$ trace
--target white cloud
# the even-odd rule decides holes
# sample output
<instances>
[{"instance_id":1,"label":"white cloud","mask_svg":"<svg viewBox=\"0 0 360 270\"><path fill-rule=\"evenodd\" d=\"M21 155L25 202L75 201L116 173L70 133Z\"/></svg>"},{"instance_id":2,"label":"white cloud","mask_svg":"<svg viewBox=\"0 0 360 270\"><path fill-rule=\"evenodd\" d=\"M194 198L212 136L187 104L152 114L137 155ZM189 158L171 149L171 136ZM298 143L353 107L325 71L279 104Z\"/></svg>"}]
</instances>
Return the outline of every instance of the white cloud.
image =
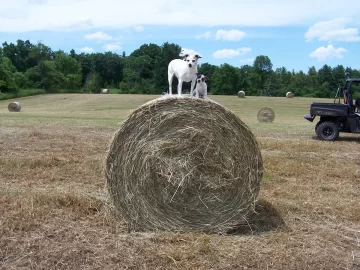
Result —
<instances>
[{"instance_id":1,"label":"white cloud","mask_svg":"<svg viewBox=\"0 0 360 270\"><path fill-rule=\"evenodd\" d=\"M211 32L210 31L206 31L206 32L202 34L196 35L196 39L202 39L202 38L206 39L210 39L212 36Z\"/></svg>"},{"instance_id":2,"label":"white cloud","mask_svg":"<svg viewBox=\"0 0 360 270\"><path fill-rule=\"evenodd\" d=\"M116 44L105 44L103 47L104 50L107 51L118 51L122 49L122 47L120 45Z\"/></svg>"},{"instance_id":3,"label":"white cloud","mask_svg":"<svg viewBox=\"0 0 360 270\"><path fill-rule=\"evenodd\" d=\"M238 41L240 40L246 35L245 32L237 30L227 30L229 31L223 30L222 29L217 31L215 36L216 40L236 41Z\"/></svg>"},{"instance_id":4,"label":"white cloud","mask_svg":"<svg viewBox=\"0 0 360 270\"><path fill-rule=\"evenodd\" d=\"M345 26L350 23L350 19L341 18L337 18L332 20L319 22L311 26L305 34L306 41L311 41L317 39L320 41L326 41L330 42L335 41L360 41L360 38L358 28L346 28Z\"/></svg>"},{"instance_id":5,"label":"white cloud","mask_svg":"<svg viewBox=\"0 0 360 270\"><path fill-rule=\"evenodd\" d=\"M246 34L245 32L233 29L231 30L227 30L219 29L221 30L217 30L215 34L213 34L209 31L206 31L206 32L202 34L196 35L196 39L207 39L213 38L217 40L234 41L238 41L242 39Z\"/></svg>"},{"instance_id":6,"label":"white cloud","mask_svg":"<svg viewBox=\"0 0 360 270\"><path fill-rule=\"evenodd\" d=\"M134 26L134 30L138 32L140 32L144 31L144 27L140 25L136 25L138 26Z\"/></svg>"},{"instance_id":7,"label":"white cloud","mask_svg":"<svg viewBox=\"0 0 360 270\"><path fill-rule=\"evenodd\" d=\"M245 55L247 53L251 51L251 48L245 47L234 50L235 49L226 49L218 50L213 53L213 57L217 59L226 59L233 58L239 56Z\"/></svg>"},{"instance_id":8,"label":"white cloud","mask_svg":"<svg viewBox=\"0 0 360 270\"><path fill-rule=\"evenodd\" d=\"M316 50L309 54L310 57L315 58L319 61L323 61L332 59L337 58L337 59L341 59L345 56L343 54L348 51L349 50L347 50L343 48L336 48L331 44L326 47L323 47L323 46L316 49Z\"/></svg>"},{"instance_id":9,"label":"white cloud","mask_svg":"<svg viewBox=\"0 0 360 270\"><path fill-rule=\"evenodd\" d=\"M349 0L345 3L340 1L316 0L318 1L308 0L298 1L295 8L293 1L284 0L272 1L259 0L247 1L222 0L220 4L211 4L206 0L191 1L185 0L155 0L151 1L139 0L132 0L130 5L124 5L124 1L108 0L102 0L100 6L97 0L78 1L70 0L56 0L48 1L42 4L30 4L28 0L7 1L1 0L1 12L6 15L10 9L20 9L29 13L27 17L14 18L4 17L0 18L0 28L2 32L23 32L39 30L54 30L67 29L69 25L78 24L78 18L91 18L91 22L86 22L80 27L90 27L94 29L109 28L129 28L139 25L146 27L148 25L181 26L207 26L211 27L222 26L242 27L253 26L307 26L317 21L331 20L344 13L348 17L358 18L360 7L358 0ZM118 15L121 9L121 16Z\"/></svg>"},{"instance_id":10,"label":"white cloud","mask_svg":"<svg viewBox=\"0 0 360 270\"><path fill-rule=\"evenodd\" d=\"M109 35L103 32L95 32L97 33L88 34L84 36L85 39L90 40L96 40L101 41L114 40L112 39L114 38Z\"/></svg>"},{"instance_id":11,"label":"white cloud","mask_svg":"<svg viewBox=\"0 0 360 270\"><path fill-rule=\"evenodd\" d=\"M28 3L31 4L43 4L49 1L47 0L29 0Z\"/></svg>"},{"instance_id":12,"label":"white cloud","mask_svg":"<svg viewBox=\"0 0 360 270\"><path fill-rule=\"evenodd\" d=\"M94 49L89 47L84 47L80 49L80 52L89 53L95 52L94 51Z\"/></svg>"},{"instance_id":13,"label":"white cloud","mask_svg":"<svg viewBox=\"0 0 360 270\"><path fill-rule=\"evenodd\" d=\"M182 48L182 51L180 55L182 56L183 55L188 54L192 55L196 55L196 54L201 56L202 55L198 52L192 49L184 48Z\"/></svg>"},{"instance_id":14,"label":"white cloud","mask_svg":"<svg viewBox=\"0 0 360 270\"><path fill-rule=\"evenodd\" d=\"M243 63L253 63L255 59L253 58L248 58L246 59L241 59L240 62Z\"/></svg>"}]
</instances>

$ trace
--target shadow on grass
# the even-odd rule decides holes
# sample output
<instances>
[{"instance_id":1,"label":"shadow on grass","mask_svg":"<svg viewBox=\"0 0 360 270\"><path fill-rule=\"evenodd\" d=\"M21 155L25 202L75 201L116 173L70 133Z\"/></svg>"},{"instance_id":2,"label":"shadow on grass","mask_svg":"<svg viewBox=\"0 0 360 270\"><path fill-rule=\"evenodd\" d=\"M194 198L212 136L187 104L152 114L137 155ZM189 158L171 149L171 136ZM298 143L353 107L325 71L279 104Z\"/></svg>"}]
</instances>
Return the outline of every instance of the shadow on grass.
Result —
<instances>
[{"instance_id":1,"label":"shadow on grass","mask_svg":"<svg viewBox=\"0 0 360 270\"><path fill-rule=\"evenodd\" d=\"M265 200L261 199L256 203L255 212L246 219L248 220L241 223L234 229L227 233L231 235L236 234L241 235L241 234L245 235L250 234L259 234L265 232L271 231L280 230L286 225L278 210L269 202Z\"/></svg>"},{"instance_id":2,"label":"shadow on grass","mask_svg":"<svg viewBox=\"0 0 360 270\"><path fill-rule=\"evenodd\" d=\"M360 143L360 134L358 134L352 133L356 135L354 136L342 136L340 135L335 142L337 141L346 142L355 142ZM312 136L312 139L315 140L320 141L320 139L315 135L316 136Z\"/></svg>"}]
</instances>

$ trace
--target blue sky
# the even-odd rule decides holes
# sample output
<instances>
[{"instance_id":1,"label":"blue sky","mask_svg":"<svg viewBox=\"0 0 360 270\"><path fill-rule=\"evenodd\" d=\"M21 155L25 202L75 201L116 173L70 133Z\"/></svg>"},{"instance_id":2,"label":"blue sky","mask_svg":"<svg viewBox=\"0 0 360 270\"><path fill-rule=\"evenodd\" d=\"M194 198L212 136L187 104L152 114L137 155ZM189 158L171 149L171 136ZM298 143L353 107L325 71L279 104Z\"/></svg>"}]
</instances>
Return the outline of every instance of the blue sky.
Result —
<instances>
[{"instance_id":1,"label":"blue sky","mask_svg":"<svg viewBox=\"0 0 360 270\"><path fill-rule=\"evenodd\" d=\"M18 39L29 40L34 43L41 41L55 50L61 49L67 52L73 49L77 52L97 52L112 51L118 53L125 51L127 55L145 43L154 43L160 45L165 42L175 43L181 46L185 52L198 52L202 57L199 63L209 63L218 65L226 63L236 66L253 63L254 58L259 55L266 55L271 59L274 68L285 66L288 70L302 70L306 72L311 65L318 69L327 64L333 67L340 64L360 70L360 21L358 17L360 13L360 5L355 1L351 0L345 5L339 1L305 0L296 2L287 0L269 1L258 0L246 1L224 0L220 1L160 0L147 1L143 0L128 1L118 0L24 0L11 1L0 0L0 42L14 42Z\"/></svg>"}]
</instances>

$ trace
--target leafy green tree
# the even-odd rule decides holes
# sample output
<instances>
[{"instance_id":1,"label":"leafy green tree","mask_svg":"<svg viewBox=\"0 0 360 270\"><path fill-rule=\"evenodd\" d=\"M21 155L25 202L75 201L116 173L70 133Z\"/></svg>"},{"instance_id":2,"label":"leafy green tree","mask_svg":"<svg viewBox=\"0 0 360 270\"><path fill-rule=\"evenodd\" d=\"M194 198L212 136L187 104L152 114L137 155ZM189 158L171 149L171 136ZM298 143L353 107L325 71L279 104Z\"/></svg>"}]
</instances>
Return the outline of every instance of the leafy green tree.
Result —
<instances>
[{"instance_id":1,"label":"leafy green tree","mask_svg":"<svg viewBox=\"0 0 360 270\"><path fill-rule=\"evenodd\" d=\"M179 59L182 48L178 45L173 43L164 42L161 47L161 53L157 57L155 61L154 72L154 85L157 93L167 92L169 87L168 86L168 76L167 71L169 63L174 59ZM176 89L177 85L177 81L176 77L173 81L173 89ZM186 88L187 86L190 90L190 84L184 83L183 87Z\"/></svg>"},{"instance_id":2,"label":"leafy green tree","mask_svg":"<svg viewBox=\"0 0 360 270\"><path fill-rule=\"evenodd\" d=\"M228 64L223 64L217 69L215 71L212 77L212 92L213 94L222 95L220 94L228 95L232 95L237 94L240 88L240 78L238 69Z\"/></svg>"},{"instance_id":3,"label":"leafy green tree","mask_svg":"<svg viewBox=\"0 0 360 270\"><path fill-rule=\"evenodd\" d=\"M86 91L90 93L100 93L101 89L102 81L100 74L96 72L90 72L87 77L86 79L85 90Z\"/></svg>"},{"instance_id":4,"label":"leafy green tree","mask_svg":"<svg viewBox=\"0 0 360 270\"><path fill-rule=\"evenodd\" d=\"M38 65L34 67L27 70L25 74L28 80L34 88L41 88L46 91L53 92L60 88L63 84L64 80L64 75L60 72L56 70L56 65L54 61L44 60L46 61L40 61Z\"/></svg>"},{"instance_id":5,"label":"leafy green tree","mask_svg":"<svg viewBox=\"0 0 360 270\"><path fill-rule=\"evenodd\" d=\"M9 58L5 57L0 57L0 91L7 92L11 92L16 91L18 87L17 87L15 79L15 75L16 69Z\"/></svg>"},{"instance_id":6,"label":"leafy green tree","mask_svg":"<svg viewBox=\"0 0 360 270\"><path fill-rule=\"evenodd\" d=\"M24 72L29 68L34 66L38 63L29 58L30 49L31 50L32 49L34 45L30 43L29 39L25 41L18 39L20 40L17 40L16 44L4 42L2 45L3 47L3 55L9 58L13 64L19 72Z\"/></svg>"},{"instance_id":7,"label":"leafy green tree","mask_svg":"<svg viewBox=\"0 0 360 270\"><path fill-rule=\"evenodd\" d=\"M49 46L47 46L44 44L40 42L34 46L29 49L29 56L28 56L34 63L38 64L42 61L50 61L54 59L54 53Z\"/></svg>"},{"instance_id":8,"label":"leafy green tree","mask_svg":"<svg viewBox=\"0 0 360 270\"><path fill-rule=\"evenodd\" d=\"M273 65L271 61L268 56L260 55L255 58L253 66L253 69L256 74L259 75L259 80L257 86L258 89L262 89L265 87L265 83L269 78L272 72L272 69Z\"/></svg>"},{"instance_id":9,"label":"leafy green tree","mask_svg":"<svg viewBox=\"0 0 360 270\"><path fill-rule=\"evenodd\" d=\"M55 61L54 59L56 70L62 73L64 77L62 88L69 89L79 89L81 88L82 72L82 68L80 63L74 58L62 52L56 52L55 55Z\"/></svg>"}]
</instances>

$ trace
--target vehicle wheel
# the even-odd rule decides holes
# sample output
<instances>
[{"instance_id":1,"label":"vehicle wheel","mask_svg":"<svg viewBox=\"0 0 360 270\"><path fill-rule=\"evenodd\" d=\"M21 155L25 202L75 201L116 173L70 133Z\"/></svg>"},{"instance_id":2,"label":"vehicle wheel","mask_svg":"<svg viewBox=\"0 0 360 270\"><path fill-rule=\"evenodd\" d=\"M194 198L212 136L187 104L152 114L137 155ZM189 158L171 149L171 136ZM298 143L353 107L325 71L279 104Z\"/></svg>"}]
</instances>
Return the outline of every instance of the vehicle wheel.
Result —
<instances>
[{"instance_id":1,"label":"vehicle wheel","mask_svg":"<svg viewBox=\"0 0 360 270\"><path fill-rule=\"evenodd\" d=\"M319 137L318 130L319 125L322 123L324 123L320 121L316 124L315 129L315 131L318 137Z\"/></svg>"},{"instance_id":2,"label":"vehicle wheel","mask_svg":"<svg viewBox=\"0 0 360 270\"><path fill-rule=\"evenodd\" d=\"M318 137L323 140L330 141L334 141L338 138L339 134L339 132L336 124L332 122L323 122L318 126L317 131Z\"/></svg>"}]
</instances>

